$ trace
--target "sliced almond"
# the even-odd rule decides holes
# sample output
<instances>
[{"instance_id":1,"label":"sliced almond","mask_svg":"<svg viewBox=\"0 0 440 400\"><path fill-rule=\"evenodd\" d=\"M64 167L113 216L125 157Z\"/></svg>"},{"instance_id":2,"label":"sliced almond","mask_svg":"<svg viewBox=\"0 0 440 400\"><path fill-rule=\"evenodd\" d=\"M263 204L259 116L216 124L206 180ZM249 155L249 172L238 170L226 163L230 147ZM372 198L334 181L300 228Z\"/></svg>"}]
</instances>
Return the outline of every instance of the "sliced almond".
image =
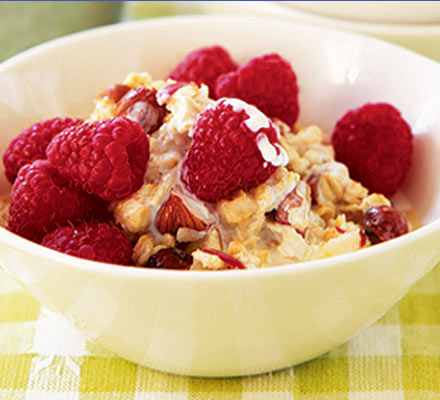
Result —
<instances>
[{"instance_id":1,"label":"sliced almond","mask_svg":"<svg viewBox=\"0 0 440 400\"><path fill-rule=\"evenodd\" d=\"M183 227L192 229L198 231L203 231L207 229L208 225L189 211L189 210L185 205L183 201L175 192L171 192L169 197L161 207L156 218L156 226L161 234L169 233L175 236L179 228Z\"/></svg>"}]
</instances>

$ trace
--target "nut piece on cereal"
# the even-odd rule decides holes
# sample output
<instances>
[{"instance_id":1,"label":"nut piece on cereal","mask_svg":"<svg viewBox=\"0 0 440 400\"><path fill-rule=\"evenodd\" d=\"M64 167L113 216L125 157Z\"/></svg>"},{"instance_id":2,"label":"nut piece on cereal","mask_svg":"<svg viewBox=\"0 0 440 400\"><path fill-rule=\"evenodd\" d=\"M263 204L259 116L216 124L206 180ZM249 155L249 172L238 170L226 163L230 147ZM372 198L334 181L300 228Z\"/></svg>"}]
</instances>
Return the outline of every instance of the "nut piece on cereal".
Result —
<instances>
[{"instance_id":1,"label":"nut piece on cereal","mask_svg":"<svg viewBox=\"0 0 440 400\"><path fill-rule=\"evenodd\" d=\"M149 158L149 139L142 127L136 122L124 117L117 117L110 119L84 123L64 130L51 141L46 150L46 156L53 165L59 168L87 193L94 194L106 201L110 201L125 198L140 188L144 181L144 176L147 169Z\"/></svg>"},{"instance_id":2,"label":"nut piece on cereal","mask_svg":"<svg viewBox=\"0 0 440 400\"><path fill-rule=\"evenodd\" d=\"M156 91L145 87L137 87L129 90L118 100L116 105L115 116L123 116L139 123L147 134L150 134L154 132L162 125L166 112L166 107L158 105L156 98Z\"/></svg>"},{"instance_id":3,"label":"nut piece on cereal","mask_svg":"<svg viewBox=\"0 0 440 400\"><path fill-rule=\"evenodd\" d=\"M345 165L339 162L331 161L320 165L318 165L312 168L311 175L307 178L307 182L311 189L312 200L316 204L323 204L329 202L336 203L342 199L344 194L345 189L350 183L349 171Z\"/></svg>"},{"instance_id":4,"label":"nut piece on cereal","mask_svg":"<svg viewBox=\"0 0 440 400\"><path fill-rule=\"evenodd\" d=\"M369 208L365 213L364 218L361 223L367 234L372 242L375 243L382 241L387 241L407 233L409 230L408 224L404 216L396 208L389 206L382 205L380 206L374 206Z\"/></svg>"},{"instance_id":5,"label":"nut piece on cereal","mask_svg":"<svg viewBox=\"0 0 440 400\"><path fill-rule=\"evenodd\" d=\"M67 117L57 117L35 123L26 129L18 136L13 139L9 144L3 156L3 161L5 168L5 173L8 180L13 183L21 167L38 159L45 159L45 150L52 138L66 128L77 125L83 122L81 119L74 119Z\"/></svg>"},{"instance_id":6,"label":"nut piece on cereal","mask_svg":"<svg viewBox=\"0 0 440 400\"><path fill-rule=\"evenodd\" d=\"M208 86L212 98L214 95L214 86L216 78L220 75L237 69L237 65L232 59L228 52L223 47L216 45L218 46L205 47L197 49L187 54L185 57L170 74L169 78L179 81L190 82L194 82L199 85L203 83Z\"/></svg>"},{"instance_id":7,"label":"nut piece on cereal","mask_svg":"<svg viewBox=\"0 0 440 400\"><path fill-rule=\"evenodd\" d=\"M124 84L118 83L111 85L104 90L99 94L98 99L112 100L115 104L116 103L131 89L130 86Z\"/></svg>"},{"instance_id":8,"label":"nut piece on cereal","mask_svg":"<svg viewBox=\"0 0 440 400\"><path fill-rule=\"evenodd\" d=\"M293 226L300 234L304 235L309 223L309 215L311 207L311 188L303 181L299 181L294 190L287 195L278 207L275 214L275 220L279 223Z\"/></svg>"},{"instance_id":9,"label":"nut piece on cereal","mask_svg":"<svg viewBox=\"0 0 440 400\"><path fill-rule=\"evenodd\" d=\"M189 228L198 231L205 231L209 224L196 216L189 210L184 201L175 191L172 191L168 198L160 208L155 221L156 226L161 234L169 233L175 236L179 228Z\"/></svg>"},{"instance_id":10,"label":"nut piece on cereal","mask_svg":"<svg viewBox=\"0 0 440 400\"><path fill-rule=\"evenodd\" d=\"M298 117L299 112L298 93L299 92L296 75L289 62L276 53L256 57L250 60L235 71L219 76L216 81L215 92L216 98L227 97L239 98L255 106L271 118L278 118L292 127L295 123Z\"/></svg>"},{"instance_id":11,"label":"nut piece on cereal","mask_svg":"<svg viewBox=\"0 0 440 400\"><path fill-rule=\"evenodd\" d=\"M9 219L7 229L21 236L32 240L39 241L44 233L53 229L57 226L66 224L67 222L83 218L86 212L87 194L72 185L70 181L46 160L37 160L22 167L12 187L11 194L11 201L9 209Z\"/></svg>"},{"instance_id":12,"label":"nut piece on cereal","mask_svg":"<svg viewBox=\"0 0 440 400\"><path fill-rule=\"evenodd\" d=\"M123 265L127 265L131 264L132 254L132 247L131 243L122 230L114 226L103 223L88 223L75 226L65 226L58 228L47 234L43 238L41 244L54 250L70 255L91 260Z\"/></svg>"},{"instance_id":13,"label":"nut piece on cereal","mask_svg":"<svg viewBox=\"0 0 440 400\"><path fill-rule=\"evenodd\" d=\"M268 118L256 108L238 99L220 99L198 116L193 131L193 141L183 161L181 172L181 180L189 191L202 201L213 202L229 197L238 189L248 190L259 185L264 182L276 171L277 167L286 165L288 161L287 153L280 145L280 138L279 133Z\"/></svg>"},{"instance_id":14,"label":"nut piece on cereal","mask_svg":"<svg viewBox=\"0 0 440 400\"><path fill-rule=\"evenodd\" d=\"M374 104L366 104L360 108L348 111L336 124L332 136L332 143L335 150L336 160L344 163L349 169L351 178L360 182L372 192L378 192L390 197L398 190L410 167L413 150L413 135L410 127L395 107L386 103L376 103Z\"/></svg>"},{"instance_id":15,"label":"nut piece on cereal","mask_svg":"<svg viewBox=\"0 0 440 400\"><path fill-rule=\"evenodd\" d=\"M246 269L246 267L236 258L228 254L218 250L214 249L205 248L201 250L208 254L214 255L220 258L229 268L234 269Z\"/></svg>"}]
</instances>

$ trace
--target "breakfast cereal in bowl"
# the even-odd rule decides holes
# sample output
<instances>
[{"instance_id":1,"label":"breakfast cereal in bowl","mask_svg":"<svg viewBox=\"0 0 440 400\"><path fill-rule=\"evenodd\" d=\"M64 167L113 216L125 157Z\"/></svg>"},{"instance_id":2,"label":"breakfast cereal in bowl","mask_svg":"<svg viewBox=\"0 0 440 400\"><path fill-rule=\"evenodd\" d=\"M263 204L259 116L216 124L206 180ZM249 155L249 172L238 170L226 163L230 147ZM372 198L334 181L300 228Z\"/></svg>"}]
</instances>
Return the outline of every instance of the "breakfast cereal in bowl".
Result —
<instances>
[{"instance_id":1,"label":"breakfast cereal in bowl","mask_svg":"<svg viewBox=\"0 0 440 400\"><path fill-rule=\"evenodd\" d=\"M407 122L393 105L382 102L372 103L350 110L338 120L332 132L323 132L317 125L301 126L297 121L300 111L299 92L301 77L296 76L293 66L279 54L273 53L257 56L239 66L221 46L202 47L188 54L164 80L155 80L147 72L133 73L101 91L87 120L59 117L37 122L13 139L3 156L6 175L12 186L10 198L2 200L1 224L12 232L48 247L74 256L126 266L149 268L214 271L232 269L255 269L320 259L356 251L400 236L417 227L389 201L399 188L411 164L413 134Z\"/></svg>"}]
</instances>

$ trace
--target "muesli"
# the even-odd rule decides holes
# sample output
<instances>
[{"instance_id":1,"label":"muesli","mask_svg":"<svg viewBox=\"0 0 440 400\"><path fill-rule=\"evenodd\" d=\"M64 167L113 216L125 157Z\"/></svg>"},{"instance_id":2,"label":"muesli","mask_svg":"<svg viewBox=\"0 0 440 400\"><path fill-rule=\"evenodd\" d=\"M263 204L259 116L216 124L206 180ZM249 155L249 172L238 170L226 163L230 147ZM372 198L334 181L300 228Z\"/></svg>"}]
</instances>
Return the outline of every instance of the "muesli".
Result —
<instances>
[{"instance_id":1,"label":"muesli","mask_svg":"<svg viewBox=\"0 0 440 400\"><path fill-rule=\"evenodd\" d=\"M214 46L189 53L166 80L155 80L146 72L129 74L123 82L113 84L98 95L89 119L56 118L36 123L11 142L4 156L6 175L13 184L10 201L4 203L1 219L7 228L20 235L67 254L117 264L153 268L196 270L252 269L320 259L358 250L399 236L414 228L387 198L397 191L409 168L412 151L412 134L408 125L392 105L382 103L370 104L348 112L338 122L331 136L315 125L302 126L297 122L299 107L297 78L290 64L276 53L257 57L238 67L224 48Z\"/></svg>"}]
</instances>

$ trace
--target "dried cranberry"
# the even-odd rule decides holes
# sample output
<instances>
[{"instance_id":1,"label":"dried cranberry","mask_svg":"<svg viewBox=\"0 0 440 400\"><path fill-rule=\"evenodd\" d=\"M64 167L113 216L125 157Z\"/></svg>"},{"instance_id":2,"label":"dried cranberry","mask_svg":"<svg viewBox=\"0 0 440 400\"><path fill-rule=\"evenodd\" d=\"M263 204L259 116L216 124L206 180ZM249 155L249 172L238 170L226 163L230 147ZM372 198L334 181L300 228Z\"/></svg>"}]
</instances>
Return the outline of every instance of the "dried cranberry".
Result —
<instances>
[{"instance_id":1,"label":"dried cranberry","mask_svg":"<svg viewBox=\"0 0 440 400\"><path fill-rule=\"evenodd\" d=\"M116 116L124 116L137 122L140 124L147 134L152 133L162 125L166 112L165 107L159 105L156 100L155 91L142 87L138 87L132 89L125 93L123 97L117 102L116 111Z\"/></svg>"},{"instance_id":2,"label":"dried cranberry","mask_svg":"<svg viewBox=\"0 0 440 400\"><path fill-rule=\"evenodd\" d=\"M192 256L187 254L183 251L176 248L165 248L167 249L162 249L150 256L145 266L149 268L169 269L182 270L188 270L192 264L193 260Z\"/></svg>"},{"instance_id":3,"label":"dried cranberry","mask_svg":"<svg viewBox=\"0 0 440 400\"><path fill-rule=\"evenodd\" d=\"M409 231L408 224L404 216L396 209L390 206L374 206L367 210L361 223L363 227L373 243L377 243L379 241L386 241L400 236L407 233Z\"/></svg>"}]
</instances>

